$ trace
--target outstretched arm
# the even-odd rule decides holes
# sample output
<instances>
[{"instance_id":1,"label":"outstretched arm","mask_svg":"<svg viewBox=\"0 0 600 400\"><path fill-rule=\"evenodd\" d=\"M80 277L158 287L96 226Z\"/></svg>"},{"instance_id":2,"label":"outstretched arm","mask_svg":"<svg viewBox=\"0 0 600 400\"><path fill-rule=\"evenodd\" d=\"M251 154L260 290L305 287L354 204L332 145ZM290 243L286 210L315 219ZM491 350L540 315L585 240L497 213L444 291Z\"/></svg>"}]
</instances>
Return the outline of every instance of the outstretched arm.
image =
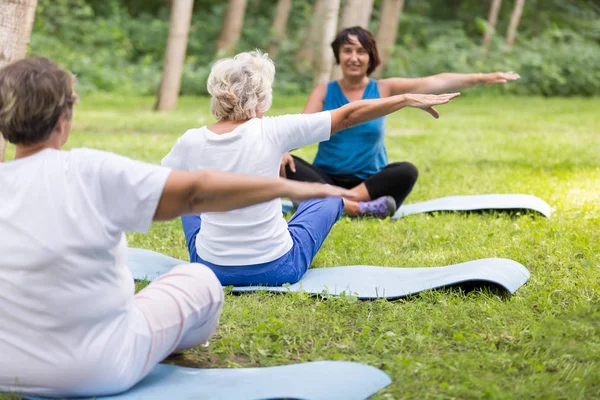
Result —
<instances>
[{"instance_id":1,"label":"outstretched arm","mask_svg":"<svg viewBox=\"0 0 600 400\"><path fill-rule=\"evenodd\" d=\"M386 95L389 96L407 93L436 94L458 91L476 86L482 84L502 84L520 79L519 75L511 71L512 72L476 73L469 73L465 74L457 73L443 73L431 76L420 78L391 78L378 80L379 86L382 91L382 96Z\"/></svg>"},{"instance_id":2,"label":"outstretched arm","mask_svg":"<svg viewBox=\"0 0 600 400\"><path fill-rule=\"evenodd\" d=\"M154 216L154 220L166 220L175 218L182 215L207 212L224 211L240 208L282 197L301 199L319 198L331 196L342 196L348 198L354 198L354 192L333 186L314 183L298 182L277 178L254 176L217 171L196 171L190 172L172 171L167 180Z\"/></svg>"},{"instance_id":3,"label":"outstretched arm","mask_svg":"<svg viewBox=\"0 0 600 400\"><path fill-rule=\"evenodd\" d=\"M438 118L439 114L433 106L447 103L454 98L458 97L461 93L452 93L440 95L406 94L376 99L353 101L337 109L331 111L331 133L332 135L341 130L375 119L388 115L405 107L419 108L431 114L434 118Z\"/></svg>"}]
</instances>

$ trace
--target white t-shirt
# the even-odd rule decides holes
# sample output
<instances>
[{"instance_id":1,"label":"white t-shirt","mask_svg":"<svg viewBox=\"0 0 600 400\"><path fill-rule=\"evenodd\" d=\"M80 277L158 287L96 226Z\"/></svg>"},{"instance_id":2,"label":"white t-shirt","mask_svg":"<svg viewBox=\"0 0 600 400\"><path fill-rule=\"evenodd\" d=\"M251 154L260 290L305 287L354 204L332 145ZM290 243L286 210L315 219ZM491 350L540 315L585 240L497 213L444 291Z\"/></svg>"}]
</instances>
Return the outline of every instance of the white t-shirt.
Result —
<instances>
[{"instance_id":1,"label":"white t-shirt","mask_svg":"<svg viewBox=\"0 0 600 400\"><path fill-rule=\"evenodd\" d=\"M170 153L162 160L162 164L174 169L187 171L198 170L219 170L254 175L275 177L279 176L280 163L284 152L329 139L331 130L331 115L328 110L321 113L289 115L274 117L254 118L227 133L215 134L206 127L189 130L179 138ZM214 264L225 266L253 265L272 261L280 257L290 250L293 244L286 222L282 215L281 199L271 201L232 211L203 213L200 231L196 238L196 246L198 254L202 259Z\"/></svg>"},{"instance_id":2,"label":"white t-shirt","mask_svg":"<svg viewBox=\"0 0 600 400\"><path fill-rule=\"evenodd\" d=\"M152 221L170 169L143 163L106 152L87 149L64 151L47 149L28 157L0 164L0 390L17 385L25 388L34 385L38 387L49 381L69 378L64 371L86 365L85 360L102 360L109 348L117 348L133 327L129 323L133 315L134 281L127 267L127 246L124 231L147 231Z\"/></svg>"}]
</instances>

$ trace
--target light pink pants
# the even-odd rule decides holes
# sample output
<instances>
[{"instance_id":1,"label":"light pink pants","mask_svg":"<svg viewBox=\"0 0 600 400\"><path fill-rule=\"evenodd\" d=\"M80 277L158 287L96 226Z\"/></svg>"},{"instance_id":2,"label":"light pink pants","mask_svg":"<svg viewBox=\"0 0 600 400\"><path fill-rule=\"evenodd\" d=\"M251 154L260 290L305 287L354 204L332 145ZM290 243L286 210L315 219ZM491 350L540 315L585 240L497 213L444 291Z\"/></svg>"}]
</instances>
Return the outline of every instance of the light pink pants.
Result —
<instances>
[{"instance_id":1,"label":"light pink pants","mask_svg":"<svg viewBox=\"0 0 600 400\"><path fill-rule=\"evenodd\" d=\"M151 340L143 375L147 374L152 368L156 364L173 352L196 347L207 342L216 330L223 304L223 288L213 272L208 268L199 264L182 264L152 282L135 296L135 307L142 312L150 328Z\"/></svg>"},{"instance_id":2,"label":"light pink pants","mask_svg":"<svg viewBox=\"0 0 600 400\"><path fill-rule=\"evenodd\" d=\"M126 391L145 377L155 365L174 352L204 344L216 330L223 304L223 289L215 274L207 267L200 264L182 264L155 280L136 295L126 311L117 313L114 319L107 319L89 327L86 333L73 340L86 340L85 351L69 352L68 343L59 343L46 354L40 354L14 349L13 359L15 370L24 371L16 374L17 378L3 381L0 368L0 390L39 396L62 397L82 397L108 395ZM0 360L4 361L5 354L0 354ZM89 307L93 313L93 305L83 305ZM49 344L54 344L49 334Z\"/></svg>"},{"instance_id":3,"label":"light pink pants","mask_svg":"<svg viewBox=\"0 0 600 400\"><path fill-rule=\"evenodd\" d=\"M223 288L216 276L208 267L196 263L179 265L152 282L135 296L133 313L129 322L129 332L121 348L122 354L127 354L120 363L116 362L112 368L102 368L102 373L96 375L95 379L67 395L105 395L117 393L127 390L145 377L155 365L174 352L196 347L207 342L216 330L223 305Z\"/></svg>"}]
</instances>

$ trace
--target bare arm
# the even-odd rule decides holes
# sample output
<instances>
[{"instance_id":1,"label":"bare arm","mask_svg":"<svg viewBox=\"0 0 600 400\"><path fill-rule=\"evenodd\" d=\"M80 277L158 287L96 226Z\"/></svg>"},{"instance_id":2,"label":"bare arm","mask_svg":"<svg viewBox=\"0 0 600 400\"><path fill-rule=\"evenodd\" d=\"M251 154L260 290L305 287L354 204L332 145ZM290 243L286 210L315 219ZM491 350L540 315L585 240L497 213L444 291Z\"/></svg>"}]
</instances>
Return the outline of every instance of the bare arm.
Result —
<instances>
[{"instance_id":1,"label":"bare arm","mask_svg":"<svg viewBox=\"0 0 600 400\"><path fill-rule=\"evenodd\" d=\"M376 99L353 101L337 109L331 111L332 124L331 125L331 133L332 135L339 131L392 113L406 107L418 108L430 113L433 117L438 118L439 114L433 106L446 103L460 95L459 93L452 93L450 94L436 95L406 94Z\"/></svg>"},{"instance_id":2,"label":"bare arm","mask_svg":"<svg viewBox=\"0 0 600 400\"><path fill-rule=\"evenodd\" d=\"M501 84L519 79L519 75L512 72L496 72L492 73L470 73L466 74L456 73L443 73L431 76L420 78L391 78L379 80L379 85L383 92L388 96L396 95L406 93L437 94L458 91L476 86L482 84Z\"/></svg>"},{"instance_id":3,"label":"bare arm","mask_svg":"<svg viewBox=\"0 0 600 400\"><path fill-rule=\"evenodd\" d=\"M190 172L172 171L167 180L154 216L154 220L165 220L172 219L185 214L194 214L206 212L225 211L244 207L282 197L289 197L299 199L306 199L333 196L355 197L354 193L337 187L315 183L297 182L279 178L264 177L230 173L217 171L196 171Z\"/></svg>"},{"instance_id":4,"label":"bare arm","mask_svg":"<svg viewBox=\"0 0 600 400\"><path fill-rule=\"evenodd\" d=\"M318 112L323 111L324 100L327 89L327 83L321 83L315 87L311 93L303 111L304 114L310 114Z\"/></svg>"}]
</instances>

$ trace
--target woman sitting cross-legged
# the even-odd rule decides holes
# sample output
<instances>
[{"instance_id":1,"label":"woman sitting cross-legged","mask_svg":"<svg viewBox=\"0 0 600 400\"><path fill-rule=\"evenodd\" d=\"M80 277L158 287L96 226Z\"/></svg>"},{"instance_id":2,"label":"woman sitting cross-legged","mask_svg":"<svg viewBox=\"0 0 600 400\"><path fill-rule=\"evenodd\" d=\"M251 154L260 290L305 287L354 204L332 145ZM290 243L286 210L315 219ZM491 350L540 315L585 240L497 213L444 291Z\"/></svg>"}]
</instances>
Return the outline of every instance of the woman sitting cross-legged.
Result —
<instances>
[{"instance_id":1,"label":"woman sitting cross-legged","mask_svg":"<svg viewBox=\"0 0 600 400\"><path fill-rule=\"evenodd\" d=\"M345 212L351 216L370 216L384 218L395 213L410 193L418 177L418 169L410 162L389 162L384 140L385 118L379 118L339 132L332 140L320 143L313 164L286 153L282 160L282 175L292 180L328 183L351 189L357 194L356 201L346 201ZM320 84L313 89L304 109L303 113L313 113L334 109L359 100L381 98L408 93L435 94L458 91L482 84L500 84L519 79L519 75L511 72L477 73L471 74L446 73L420 78L405 78L397 77L376 80L369 77L380 64L376 40L370 32L360 27L352 27L340 31L330 46L342 73L341 79Z\"/></svg>"},{"instance_id":2,"label":"woman sitting cross-legged","mask_svg":"<svg viewBox=\"0 0 600 400\"><path fill-rule=\"evenodd\" d=\"M33 57L18 61L0 69L0 130L5 138L16 146L15 160L0 164L0 392L57 397L110 395L126 390L143 378L159 362L172 352L194 347L207 341L216 330L223 302L222 286L210 269L198 264L182 264L157 279L135 295L133 278L127 266L127 245L124 231L147 231L153 220L173 219L184 214L226 211L286 196L306 198L347 195L349 191L326 185L301 183L269 177L255 177L215 171L182 172L91 149L60 150L69 137L73 107L76 100L73 76L46 59Z\"/></svg>"},{"instance_id":3,"label":"woman sitting cross-legged","mask_svg":"<svg viewBox=\"0 0 600 400\"><path fill-rule=\"evenodd\" d=\"M431 95L401 95L378 99L353 102L337 109L313 114L287 115L275 117L263 117L271 105L275 67L266 54L255 51L220 60L213 67L207 84L211 99L211 112L218 121L211 125L189 130L179 138L169 154L163 159L162 164L180 170L197 170L210 169L275 177L279 175L280 162L284 153L292 149L327 140L338 131L394 112L404 107L420 108L438 117L434 105L446 103L459 94ZM306 271L345 206L340 197L303 201L287 225L281 211L281 201L275 200L228 212L210 212L183 217L182 221L191 261L200 262L210 267L224 285L278 285L297 282Z\"/></svg>"}]
</instances>

